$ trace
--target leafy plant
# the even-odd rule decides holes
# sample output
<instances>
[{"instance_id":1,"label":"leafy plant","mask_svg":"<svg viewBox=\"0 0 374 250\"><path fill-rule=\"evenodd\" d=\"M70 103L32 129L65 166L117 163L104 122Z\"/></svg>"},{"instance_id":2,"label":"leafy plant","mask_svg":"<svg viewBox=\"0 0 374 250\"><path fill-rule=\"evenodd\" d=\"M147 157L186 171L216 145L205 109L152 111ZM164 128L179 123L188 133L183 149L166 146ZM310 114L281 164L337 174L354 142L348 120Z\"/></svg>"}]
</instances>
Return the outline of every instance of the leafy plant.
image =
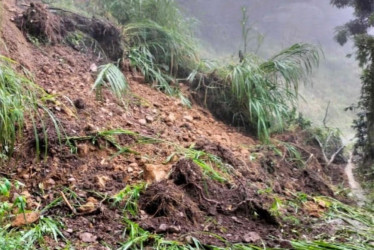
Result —
<instances>
[{"instance_id":1,"label":"leafy plant","mask_svg":"<svg viewBox=\"0 0 374 250\"><path fill-rule=\"evenodd\" d=\"M111 63L107 64L99 67L99 73L93 86L93 90L95 90L98 99L102 99L102 88L105 86L109 86L112 92L117 98L122 99L124 94L128 91L129 86L126 78L121 71L117 66Z\"/></svg>"},{"instance_id":2,"label":"leafy plant","mask_svg":"<svg viewBox=\"0 0 374 250\"><path fill-rule=\"evenodd\" d=\"M218 67L211 73L200 73L207 79L204 87L209 97L208 103L208 107L211 107L217 116L238 125L244 126L250 131L255 131L259 138L266 142L269 142L270 134L282 130L287 126L287 122L293 115L292 109L296 106L299 95L298 91L300 82L306 83L314 67L318 66L320 57L320 53L318 48L310 44L298 43L284 50L267 60L262 59L255 55L249 53L244 56L242 61L238 63L231 63ZM195 71L189 78L190 82L195 86L201 87L199 76Z\"/></svg>"},{"instance_id":3,"label":"leafy plant","mask_svg":"<svg viewBox=\"0 0 374 250\"><path fill-rule=\"evenodd\" d=\"M12 186L10 181L8 179L4 178L0 181L0 196L2 196L9 197L11 186Z\"/></svg>"}]
</instances>

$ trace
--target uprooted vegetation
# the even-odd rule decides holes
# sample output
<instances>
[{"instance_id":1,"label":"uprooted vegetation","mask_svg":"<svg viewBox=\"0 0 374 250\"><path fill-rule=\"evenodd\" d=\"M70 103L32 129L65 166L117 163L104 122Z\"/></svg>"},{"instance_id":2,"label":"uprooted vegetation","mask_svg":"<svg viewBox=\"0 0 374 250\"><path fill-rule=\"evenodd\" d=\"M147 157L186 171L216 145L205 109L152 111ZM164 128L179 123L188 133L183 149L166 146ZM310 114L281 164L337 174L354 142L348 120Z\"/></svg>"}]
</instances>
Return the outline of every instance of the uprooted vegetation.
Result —
<instances>
[{"instance_id":1,"label":"uprooted vegetation","mask_svg":"<svg viewBox=\"0 0 374 250\"><path fill-rule=\"evenodd\" d=\"M7 7L3 34L9 49L2 52L24 62L30 70L31 75L13 62L1 64L1 84L4 88L4 95L16 102L9 107L2 103L3 117L9 117L8 122L0 122L9 138L0 143L8 158L0 168L0 208L0 247L16 248L84 248L143 249L149 247L156 249L205 249L213 246L217 249L260 249L267 247L306 249L369 247L374 241L372 234L373 216L367 210L355 208L347 193L345 177L338 156L332 162L325 162L340 146L336 136L323 131L304 130L291 111L297 94L297 88L318 62L319 56L313 46L299 43L266 61L248 54L241 62L215 68L200 61L188 35L179 33L185 21L173 0L143 1L88 1L87 10L94 6L106 11L105 16L116 19L121 26L116 26L105 20L92 18L35 3L15 19L23 34L13 26ZM195 105L184 107L181 101L139 84L146 81L166 93L179 97L190 94L178 83L185 82L190 74L190 90L221 118L246 127L268 143L264 144L214 119L208 111ZM284 129L287 122L296 128L271 138L272 132ZM31 44L17 47L11 43L24 40L23 33ZM130 6L124 16L117 13L123 6ZM40 162L35 157L39 151L45 154ZM19 55L34 54L30 58Z\"/></svg>"}]
</instances>

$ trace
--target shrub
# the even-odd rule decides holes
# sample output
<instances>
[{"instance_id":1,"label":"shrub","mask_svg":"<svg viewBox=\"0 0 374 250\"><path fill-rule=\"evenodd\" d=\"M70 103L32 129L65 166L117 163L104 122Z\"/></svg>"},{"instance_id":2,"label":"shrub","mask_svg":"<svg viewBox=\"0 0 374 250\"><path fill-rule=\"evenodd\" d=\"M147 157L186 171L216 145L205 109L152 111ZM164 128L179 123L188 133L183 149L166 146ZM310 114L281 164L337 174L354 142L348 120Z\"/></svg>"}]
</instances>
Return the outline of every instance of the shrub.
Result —
<instances>
[{"instance_id":1,"label":"shrub","mask_svg":"<svg viewBox=\"0 0 374 250\"><path fill-rule=\"evenodd\" d=\"M212 74L205 74L205 91L207 91L208 100L208 104L218 116L226 120L231 120L235 124L240 124L251 130L255 130L260 139L267 141L272 132L284 129L287 120L290 120L298 98L298 88L300 83L307 81L309 75L315 66L319 64L320 55L317 48L308 44L296 44L282 51L268 60L264 60L252 54L248 54L240 63L233 63L214 69ZM201 74L192 73L195 74L189 78L193 85L201 87Z\"/></svg>"}]
</instances>

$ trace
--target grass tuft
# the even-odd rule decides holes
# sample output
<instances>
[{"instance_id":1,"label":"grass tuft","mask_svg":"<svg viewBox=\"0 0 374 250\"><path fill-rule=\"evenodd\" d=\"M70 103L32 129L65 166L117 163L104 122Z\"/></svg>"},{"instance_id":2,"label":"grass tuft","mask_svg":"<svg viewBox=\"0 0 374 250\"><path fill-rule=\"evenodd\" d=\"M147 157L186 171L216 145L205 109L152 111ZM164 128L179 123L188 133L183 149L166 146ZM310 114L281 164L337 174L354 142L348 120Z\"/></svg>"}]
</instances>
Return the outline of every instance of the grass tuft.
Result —
<instances>
[{"instance_id":1,"label":"grass tuft","mask_svg":"<svg viewBox=\"0 0 374 250\"><path fill-rule=\"evenodd\" d=\"M48 144L48 138L45 123L45 117L49 118L52 122L56 131L59 141L61 138L60 123L49 108L44 104L42 100L46 93L39 87L29 79L15 72L12 67L18 63L6 57L0 55L0 133L0 149L4 154L9 155L13 153L17 139L22 136L23 130L25 126L25 121L27 118L31 120L33 127L35 136L37 156L40 156L40 144L41 144L38 133L38 126L41 126L44 139L45 156L47 154Z\"/></svg>"}]
</instances>

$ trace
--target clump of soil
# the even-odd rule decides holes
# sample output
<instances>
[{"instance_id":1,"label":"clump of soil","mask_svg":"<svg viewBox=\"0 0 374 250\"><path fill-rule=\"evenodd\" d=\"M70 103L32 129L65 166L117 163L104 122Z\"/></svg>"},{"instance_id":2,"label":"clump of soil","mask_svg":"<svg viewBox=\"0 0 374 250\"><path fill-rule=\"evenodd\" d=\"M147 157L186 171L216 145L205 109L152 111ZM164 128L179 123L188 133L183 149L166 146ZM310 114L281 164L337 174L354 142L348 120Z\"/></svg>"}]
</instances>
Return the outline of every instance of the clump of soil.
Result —
<instances>
[{"instance_id":1,"label":"clump of soil","mask_svg":"<svg viewBox=\"0 0 374 250\"><path fill-rule=\"evenodd\" d=\"M15 20L17 27L26 33L34 37L39 39L44 42L49 42L55 44L61 42L66 34L66 30L61 24L61 18L57 16L52 14L47 10L45 5L38 3L31 3L30 6L22 15L18 16Z\"/></svg>"},{"instance_id":2,"label":"clump of soil","mask_svg":"<svg viewBox=\"0 0 374 250\"><path fill-rule=\"evenodd\" d=\"M265 238L269 235L274 234L279 224L276 218L270 213L269 208L272 201L259 196L255 188L248 188L244 179L243 184L235 187L228 184L220 184L206 178L199 167L190 160L183 159L174 165L169 179L164 181L152 184L141 197L139 201L140 208L148 215L139 221L140 225L147 230L158 233L165 233L172 238L177 234L192 233L202 231L208 231L212 233L220 235L231 242L246 242L244 236L241 232L253 232L260 237L257 239ZM196 237L203 242L210 244L221 244L216 239L205 237L198 233Z\"/></svg>"},{"instance_id":3,"label":"clump of soil","mask_svg":"<svg viewBox=\"0 0 374 250\"><path fill-rule=\"evenodd\" d=\"M94 18L89 18L72 13L60 11L61 12L57 12L63 20L65 28L70 32L80 31L88 35L97 41L102 50L103 50L108 58L115 61L123 57L122 36L120 30L111 23L107 21L93 17Z\"/></svg>"},{"instance_id":4,"label":"clump of soil","mask_svg":"<svg viewBox=\"0 0 374 250\"><path fill-rule=\"evenodd\" d=\"M122 35L118 28L111 23L107 21L93 17L94 18L89 18L67 11L56 9L54 13L50 12L46 5L38 3L31 3L29 8L23 12L23 14L15 18L15 22L18 28L30 36L39 39L41 42L54 44L61 43L68 34L78 31L82 32L96 41L99 46L108 58L115 61L123 58Z\"/></svg>"}]
</instances>

